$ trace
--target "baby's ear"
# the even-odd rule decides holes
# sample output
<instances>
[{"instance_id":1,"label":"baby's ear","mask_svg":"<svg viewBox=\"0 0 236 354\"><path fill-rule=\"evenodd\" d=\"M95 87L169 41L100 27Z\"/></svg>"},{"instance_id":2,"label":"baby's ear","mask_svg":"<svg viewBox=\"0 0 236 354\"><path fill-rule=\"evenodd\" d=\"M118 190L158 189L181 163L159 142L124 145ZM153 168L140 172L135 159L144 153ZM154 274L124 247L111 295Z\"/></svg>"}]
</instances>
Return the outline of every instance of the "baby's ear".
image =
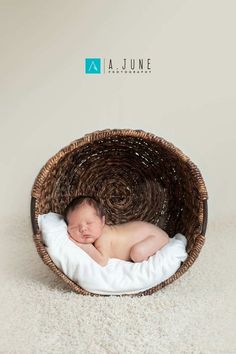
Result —
<instances>
[{"instance_id":1,"label":"baby's ear","mask_svg":"<svg viewBox=\"0 0 236 354\"><path fill-rule=\"evenodd\" d=\"M102 220L103 225L105 225L105 215L104 217L103 215Z\"/></svg>"}]
</instances>

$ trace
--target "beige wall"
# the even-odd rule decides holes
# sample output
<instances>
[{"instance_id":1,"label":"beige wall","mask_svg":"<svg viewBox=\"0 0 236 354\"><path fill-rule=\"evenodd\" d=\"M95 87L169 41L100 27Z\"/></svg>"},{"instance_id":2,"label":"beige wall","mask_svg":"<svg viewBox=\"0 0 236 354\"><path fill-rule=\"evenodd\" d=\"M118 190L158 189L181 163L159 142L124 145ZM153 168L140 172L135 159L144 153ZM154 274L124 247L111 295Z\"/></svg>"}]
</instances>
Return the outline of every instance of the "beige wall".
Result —
<instances>
[{"instance_id":1,"label":"beige wall","mask_svg":"<svg viewBox=\"0 0 236 354\"><path fill-rule=\"evenodd\" d=\"M89 132L107 128L123 128L142 129L163 137L172 142L190 157L199 167L205 179L209 195L209 215L212 219L235 216L234 184L236 173L234 152L236 145L235 121L236 107L236 64L235 39L236 28L235 19L236 3L232 1L195 0L165 1L74 1L0 1L2 18L0 22L1 40L0 90L1 108L1 170L1 215L28 214L31 188L37 174L44 163L62 147ZM85 57L120 58L151 58L152 73L148 75L87 75L83 74Z\"/></svg>"}]
</instances>

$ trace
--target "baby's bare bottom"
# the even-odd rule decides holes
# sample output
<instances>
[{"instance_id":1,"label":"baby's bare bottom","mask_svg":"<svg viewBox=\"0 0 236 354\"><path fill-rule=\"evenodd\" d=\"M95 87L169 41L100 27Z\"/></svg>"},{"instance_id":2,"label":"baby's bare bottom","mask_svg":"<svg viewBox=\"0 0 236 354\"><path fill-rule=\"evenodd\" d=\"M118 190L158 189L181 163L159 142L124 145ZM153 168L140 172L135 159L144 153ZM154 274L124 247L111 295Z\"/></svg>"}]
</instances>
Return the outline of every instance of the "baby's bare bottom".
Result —
<instances>
[{"instance_id":1,"label":"baby's bare bottom","mask_svg":"<svg viewBox=\"0 0 236 354\"><path fill-rule=\"evenodd\" d=\"M143 240L133 245L130 251L130 257L133 261L134 262L141 262L148 259L149 257L153 255L160 249L169 242L169 238L168 235L164 236L150 235Z\"/></svg>"}]
</instances>

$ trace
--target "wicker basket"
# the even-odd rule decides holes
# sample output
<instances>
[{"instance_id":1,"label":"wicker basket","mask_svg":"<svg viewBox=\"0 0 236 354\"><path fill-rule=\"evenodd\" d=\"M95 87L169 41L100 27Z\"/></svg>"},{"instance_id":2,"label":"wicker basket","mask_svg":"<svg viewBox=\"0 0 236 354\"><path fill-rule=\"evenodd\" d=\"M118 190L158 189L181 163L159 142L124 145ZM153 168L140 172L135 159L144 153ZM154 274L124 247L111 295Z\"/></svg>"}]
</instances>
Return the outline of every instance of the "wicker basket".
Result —
<instances>
[{"instance_id":1,"label":"wicker basket","mask_svg":"<svg viewBox=\"0 0 236 354\"><path fill-rule=\"evenodd\" d=\"M84 295L99 296L105 296L91 293L83 289L66 276L52 261L48 254L42 239L37 221L38 215L50 212L61 213L72 198L80 194L98 197L102 202L106 216L106 223L110 225L135 220L144 220L157 225L163 229L172 237L179 232L186 236L188 257L173 276L158 285L140 293L120 296L131 296L150 295L179 278L191 266L198 256L205 240L205 234L207 222L207 191L201 174L197 167L188 157L172 144L161 138L141 130L116 129L96 131L77 140L62 149L46 163L40 171L33 186L31 196L31 217L34 241L38 252L43 261L47 265L71 287L74 291Z\"/></svg>"}]
</instances>

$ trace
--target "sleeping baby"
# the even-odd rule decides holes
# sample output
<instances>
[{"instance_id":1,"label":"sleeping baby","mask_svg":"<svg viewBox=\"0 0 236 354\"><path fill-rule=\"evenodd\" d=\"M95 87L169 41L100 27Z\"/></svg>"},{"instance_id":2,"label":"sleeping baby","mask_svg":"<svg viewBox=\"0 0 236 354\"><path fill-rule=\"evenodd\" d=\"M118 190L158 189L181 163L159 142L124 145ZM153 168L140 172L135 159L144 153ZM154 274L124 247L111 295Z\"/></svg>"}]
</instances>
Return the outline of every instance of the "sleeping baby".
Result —
<instances>
[{"instance_id":1,"label":"sleeping baby","mask_svg":"<svg viewBox=\"0 0 236 354\"><path fill-rule=\"evenodd\" d=\"M102 266L106 266L110 258L115 258L128 261L139 262L146 260L169 242L169 237L167 233L158 227L150 223L143 221L133 221L117 225L107 225L105 221L105 217L101 203L93 197L87 196L78 196L71 201L64 211L64 219L66 223L70 240L81 248L95 261Z\"/></svg>"}]
</instances>

